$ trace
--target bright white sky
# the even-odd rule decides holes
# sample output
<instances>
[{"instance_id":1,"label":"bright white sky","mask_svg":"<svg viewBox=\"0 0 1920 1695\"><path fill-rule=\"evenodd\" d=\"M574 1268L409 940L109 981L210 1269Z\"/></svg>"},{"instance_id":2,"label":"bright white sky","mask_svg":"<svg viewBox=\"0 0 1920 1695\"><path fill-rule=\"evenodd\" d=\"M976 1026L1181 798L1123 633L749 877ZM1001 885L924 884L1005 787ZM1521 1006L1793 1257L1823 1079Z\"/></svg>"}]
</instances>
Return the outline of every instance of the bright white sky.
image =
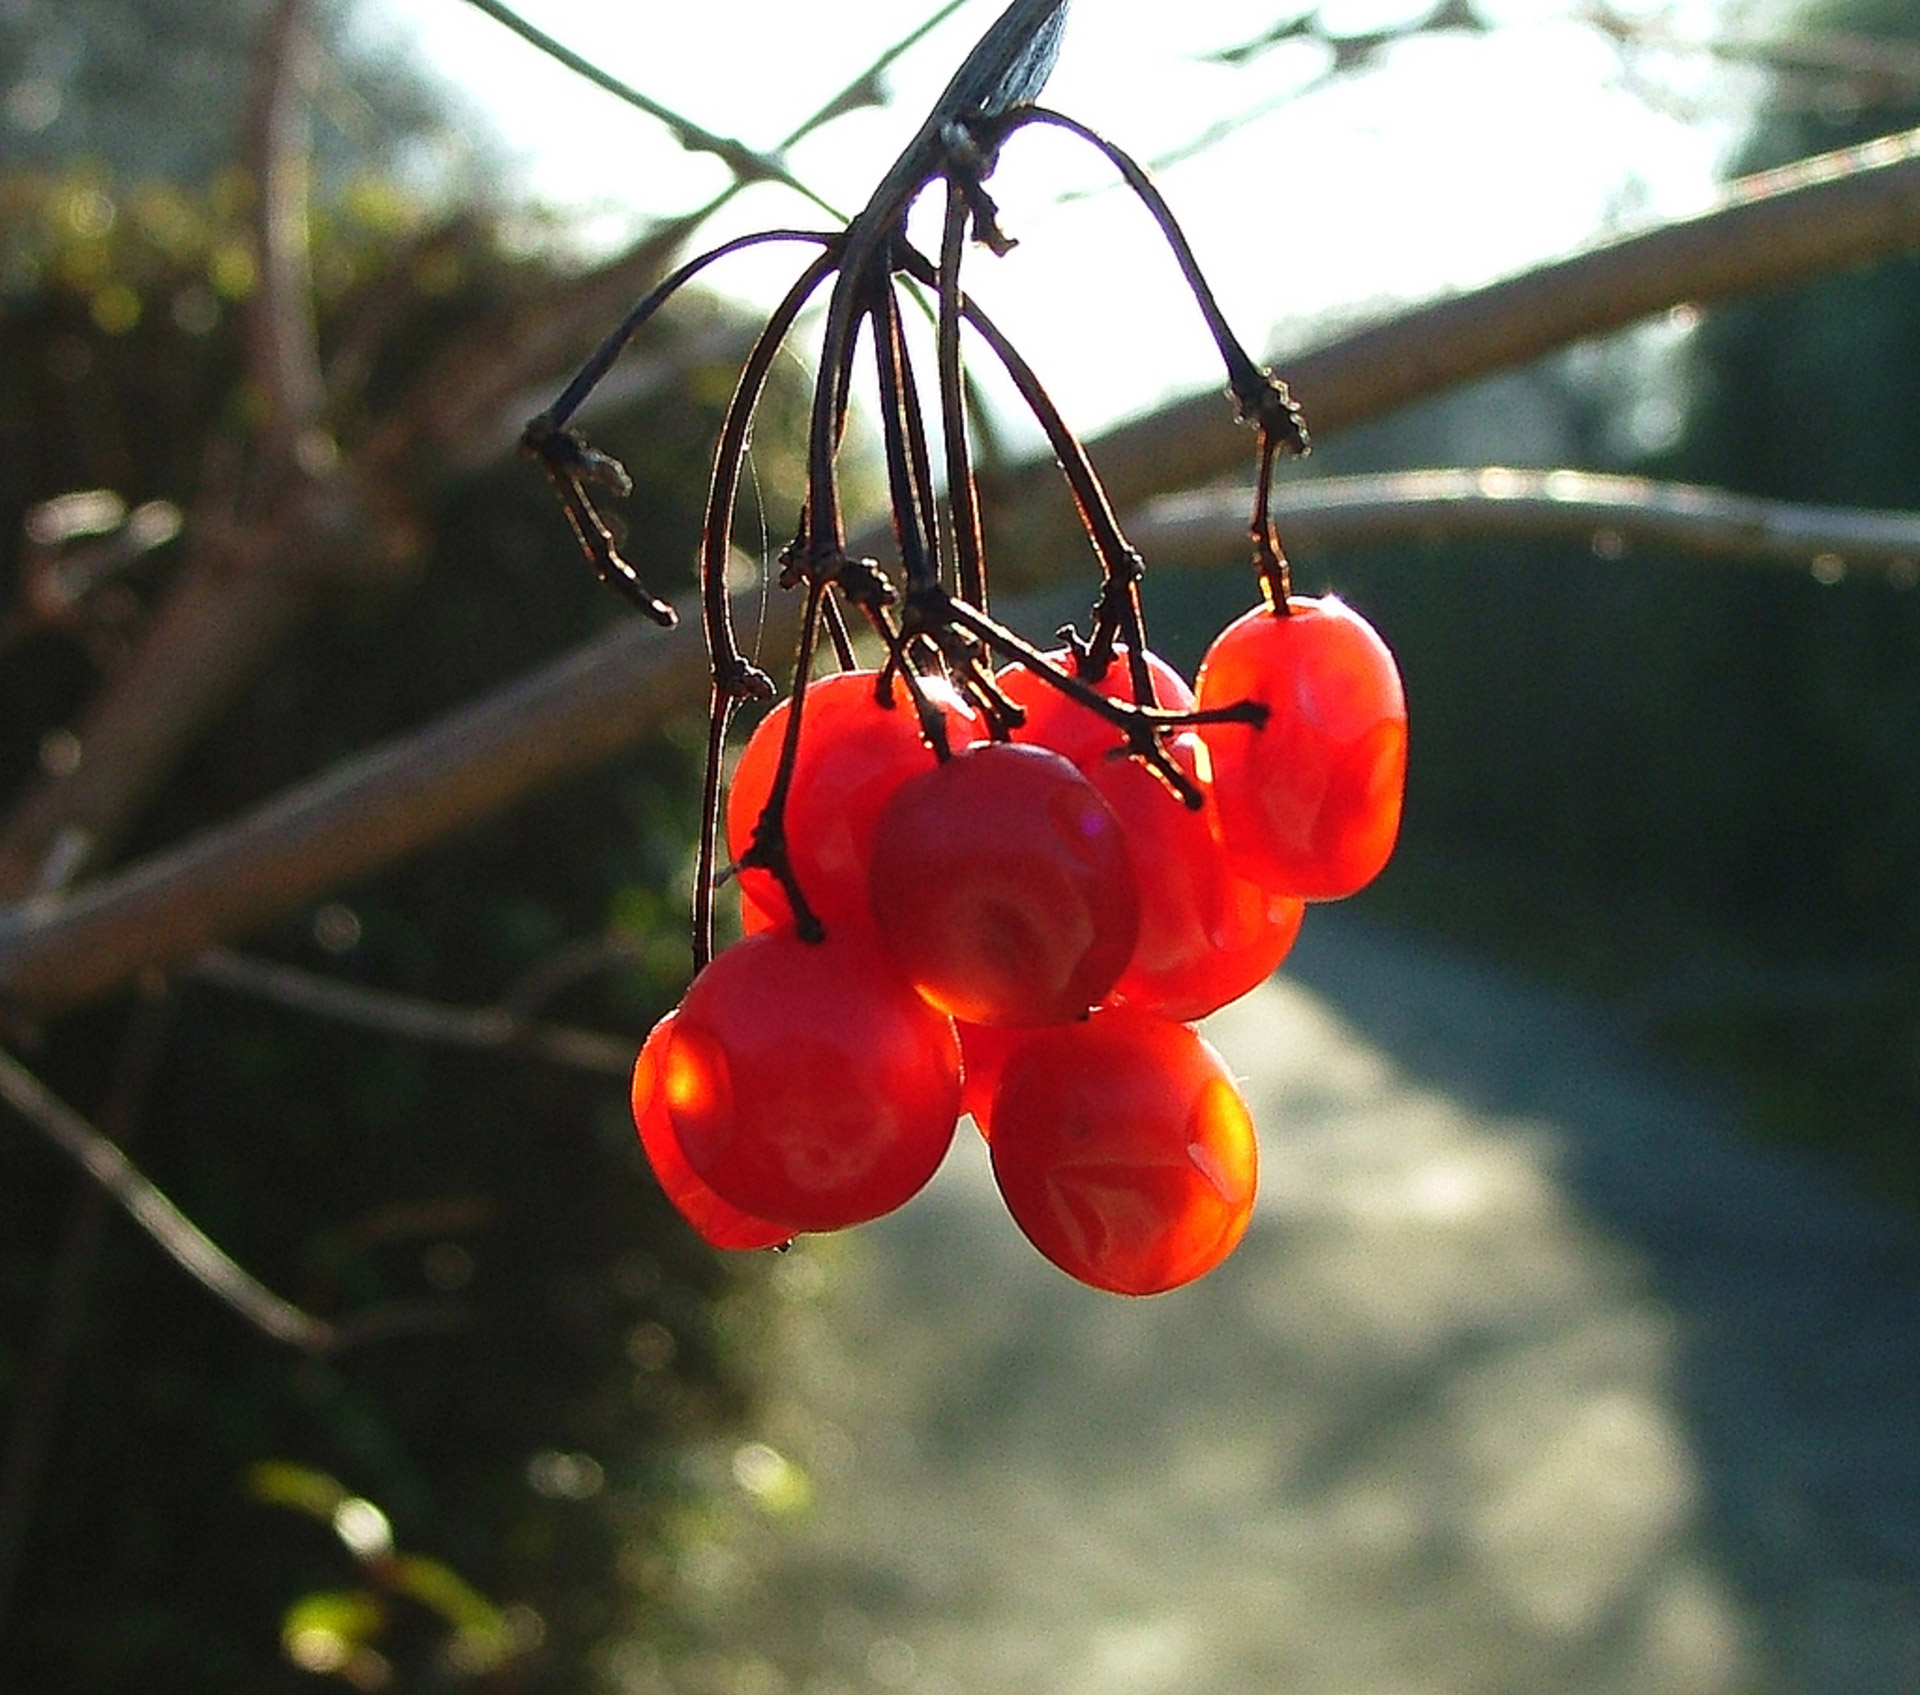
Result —
<instances>
[{"instance_id":1,"label":"bright white sky","mask_svg":"<svg viewBox=\"0 0 1920 1695\"><path fill-rule=\"evenodd\" d=\"M1663 58L1656 81L1673 99L1655 105L1625 86L1618 55L1592 31L1569 21L1578 0L1480 0L1502 27L1491 36L1427 38L1395 48L1376 69L1314 88L1203 155L1158 174L1230 316L1253 349L1303 339L1308 324L1472 284L1580 246L1605 231L1705 205L1734 112L1727 77L1703 55ZM1102 160L1051 133L1011 144L992 186L1019 249L1002 261L980 252L968 262L968 286L1003 322L1083 433L1176 392L1218 383L1218 364L1152 228L1120 190L1061 205L1059 195L1111 181ZM715 131L769 147L937 3L920 0L522 0L521 14L641 90ZM362 0L365 28L415 50L492 117L516 157L528 195L579 211L583 230L606 242L643 215L696 205L725 180L718 163L684 155L652 121L569 74L462 0ZM1147 160L1218 121L1304 87L1321 68L1313 51L1289 46L1238 70L1201 62L1208 51L1247 41L1302 8L1297 0L1074 0L1063 56L1044 97ZM856 208L1002 0L974 0L893 68L894 106L841 120L793 151L794 171L839 207ZM820 224L820 213L778 190L744 194L714 227L714 238L764 224ZM726 291L769 301L798 270L795 250L777 248L712 274ZM1429 11L1410 0L1326 0L1320 11L1329 28L1353 32ZM1666 21L1704 35L1711 0L1661 5ZM1710 121L1684 109L1706 97Z\"/></svg>"}]
</instances>

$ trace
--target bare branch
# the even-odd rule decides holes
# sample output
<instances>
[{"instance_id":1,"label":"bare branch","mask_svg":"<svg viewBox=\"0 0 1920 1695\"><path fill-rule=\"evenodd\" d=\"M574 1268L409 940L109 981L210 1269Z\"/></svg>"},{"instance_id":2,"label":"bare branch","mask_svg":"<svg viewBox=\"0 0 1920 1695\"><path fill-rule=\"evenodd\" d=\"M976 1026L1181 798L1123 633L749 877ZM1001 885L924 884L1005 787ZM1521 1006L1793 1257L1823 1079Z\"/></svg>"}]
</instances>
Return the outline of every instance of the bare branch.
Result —
<instances>
[{"instance_id":1,"label":"bare branch","mask_svg":"<svg viewBox=\"0 0 1920 1695\"><path fill-rule=\"evenodd\" d=\"M832 214L832 209L792 174L780 156L757 152L739 140L715 134L636 89L524 19L499 0L467 0L473 6L579 76L661 123L686 151L711 155L727 165L738 187L757 182L776 182L794 191Z\"/></svg>"},{"instance_id":2,"label":"bare branch","mask_svg":"<svg viewBox=\"0 0 1920 1695\"><path fill-rule=\"evenodd\" d=\"M95 1266L106 1235L110 1202L101 1187L82 1181L70 1206L47 1278L47 1292L30 1364L12 1395L4 1457L0 1462L0 1637L6 1636L25 1551L48 1472L48 1458L58 1438L72 1373L73 1356L86 1315ZM119 1042L99 1114L104 1133L123 1145L141 1129L149 1092L170 1032L174 999L166 982L148 979Z\"/></svg>"},{"instance_id":3,"label":"bare branch","mask_svg":"<svg viewBox=\"0 0 1920 1695\"><path fill-rule=\"evenodd\" d=\"M512 1051L603 1075L625 1077L631 1072L637 1043L631 1039L571 1027L530 1023L506 1007L461 1008L419 997L344 983L293 967L216 948L199 955L185 970L189 978L339 1022L419 1041L482 1051Z\"/></svg>"},{"instance_id":4,"label":"bare branch","mask_svg":"<svg viewBox=\"0 0 1920 1695\"><path fill-rule=\"evenodd\" d=\"M280 0L263 32L256 55L255 90L243 148L254 189L253 224L260 283L248 305L248 375L260 399L265 421L255 441L268 480L276 483L288 473L297 474L302 434L317 424L325 404L309 259L308 201L310 166L308 91L312 75L311 0Z\"/></svg>"},{"instance_id":5,"label":"bare branch","mask_svg":"<svg viewBox=\"0 0 1920 1695\"><path fill-rule=\"evenodd\" d=\"M75 726L78 763L29 787L0 828L0 900L42 884L50 854L66 854L73 872L103 856L202 729L310 609L321 568L355 552L360 533L346 480L313 478L313 436L325 407L308 260L307 88L312 45L307 25L312 0L278 0L255 51L255 90L243 143L255 191L253 214L259 286L248 308L247 369L264 417L241 488L211 492L191 515L188 559L127 666L109 680Z\"/></svg>"},{"instance_id":6,"label":"bare branch","mask_svg":"<svg viewBox=\"0 0 1920 1695\"><path fill-rule=\"evenodd\" d=\"M1920 245L1920 130L1816 157L1732 184L1721 206L1434 303L1419 306L1282 360L1289 386L1321 439L1414 401L1674 307L1718 301L1893 257ZM1115 504L1129 508L1171 488L1196 487L1239 471L1247 446L1218 395L1199 394L1106 433L1090 449ZM999 559L1066 557L1071 541L1049 463L1029 463L989 485L989 518L1019 545L999 548Z\"/></svg>"},{"instance_id":7,"label":"bare branch","mask_svg":"<svg viewBox=\"0 0 1920 1695\"><path fill-rule=\"evenodd\" d=\"M286 1302L240 1268L134 1166L118 1146L50 1091L10 1054L0 1049L0 1097L86 1171L177 1264L219 1300L269 1338L315 1355L329 1352L339 1344L337 1328Z\"/></svg>"},{"instance_id":8,"label":"bare branch","mask_svg":"<svg viewBox=\"0 0 1920 1695\"><path fill-rule=\"evenodd\" d=\"M629 253L541 299L536 310L480 325L440 359L397 410L400 427L388 430L387 458L397 458L396 442L432 463L460 469L494 461L518 441L524 420L549 398L529 395L535 385L550 383L567 362L580 359L601 338L607 325L660 278L694 233L747 186L737 177L701 207L650 230ZM776 158L834 118L881 102L881 80L887 68L967 1L951 0L888 47L866 68L783 137L774 153Z\"/></svg>"},{"instance_id":9,"label":"bare branch","mask_svg":"<svg viewBox=\"0 0 1920 1695\"><path fill-rule=\"evenodd\" d=\"M1638 546L1666 547L1701 557L1772 562L1832 580L1854 567L1883 572L1897 585L1911 586L1920 572L1920 511L1882 511L1814 506L1761 499L1704 487L1569 470L1488 468L1427 470L1302 481L1273 494L1272 509L1291 542L1330 548L1412 539L1573 539L1591 542L1603 555ZM1245 554L1247 490L1215 488L1153 500L1129 519L1129 530L1159 564L1214 565Z\"/></svg>"},{"instance_id":10,"label":"bare branch","mask_svg":"<svg viewBox=\"0 0 1920 1695\"><path fill-rule=\"evenodd\" d=\"M1633 15L1600 0L1578 11L1576 17L1626 48L1639 47L1710 56L1734 62L1764 66L1777 71L1843 79L1870 100L1888 101L1911 97L1920 87L1920 49L1911 40L1833 32L1766 32L1717 30L1701 35L1684 34L1653 18Z\"/></svg>"},{"instance_id":11,"label":"bare branch","mask_svg":"<svg viewBox=\"0 0 1920 1695\"><path fill-rule=\"evenodd\" d=\"M507 454L534 405L528 393L589 350L609 322L664 271L692 232L745 184L738 175L709 205L649 233L631 252L528 307L492 316L450 347L387 415L363 450L327 477L300 482L287 500L261 502L258 486L202 501L189 519L187 559L127 667L107 684L73 727L81 758L74 770L32 784L0 824L0 904L42 887L52 855L69 876L107 860L125 830L197 737L310 614L323 583L346 577L392 578L409 568L409 556L396 545L411 494ZM294 276L304 276L304 223L289 212L289 150L268 143L298 112L293 46L306 0L282 0L262 44L263 88L276 91L256 125L253 152L277 187L260 201L285 217L261 224L264 288L255 341L256 379L279 400L289 449L321 411L307 372L310 300L299 299ZM784 139L781 151L835 116L875 101L883 69L956 8L950 3L909 31ZM723 355L732 343L698 338L653 368L668 380L700 357Z\"/></svg>"},{"instance_id":12,"label":"bare branch","mask_svg":"<svg viewBox=\"0 0 1920 1695\"><path fill-rule=\"evenodd\" d=\"M628 624L508 688L292 790L253 813L66 897L32 901L0 913L0 991L39 1012L109 993L147 962L179 963L497 813L540 787L604 762L707 697L707 660L696 617L666 632L644 623ZM770 605L763 639L782 647L793 638L792 603L782 596Z\"/></svg>"},{"instance_id":13,"label":"bare branch","mask_svg":"<svg viewBox=\"0 0 1920 1695\"><path fill-rule=\"evenodd\" d=\"M697 627L624 629L420 734L400 739L242 819L66 898L26 903L0 915L0 990L29 1010L49 1012L108 994L149 963L182 961L498 811L540 786L614 756L675 714L704 704L708 675ZM1394 318L1288 360L1287 377L1322 435L1426 395L1679 304L1720 299L1879 259L1920 243L1920 131L1736 184L1725 207ZM1171 487L1199 486L1244 468L1247 446L1219 395L1203 395L1112 431L1090 449L1117 507L1134 507ZM1077 557L1052 461L981 479L1003 561ZM765 640L784 645L795 625L791 598L773 600Z\"/></svg>"}]
</instances>

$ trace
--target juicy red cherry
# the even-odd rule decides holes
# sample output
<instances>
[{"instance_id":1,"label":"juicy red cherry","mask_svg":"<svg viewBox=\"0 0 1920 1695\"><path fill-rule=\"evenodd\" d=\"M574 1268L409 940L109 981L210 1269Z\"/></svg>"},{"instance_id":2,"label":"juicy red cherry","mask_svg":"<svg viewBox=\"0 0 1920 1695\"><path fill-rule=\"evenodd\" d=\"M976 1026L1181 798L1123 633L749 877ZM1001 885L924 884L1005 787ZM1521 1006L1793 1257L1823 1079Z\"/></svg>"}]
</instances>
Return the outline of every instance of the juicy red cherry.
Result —
<instances>
[{"instance_id":1,"label":"juicy red cherry","mask_svg":"<svg viewBox=\"0 0 1920 1695\"><path fill-rule=\"evenodd\" d=\"M812 945L788 929L763 931L724 950L694 979L676 1015L659 1062L670 1119L691 1169L731 1205L798 1230L832 1230L879 1216L907 1201L929 1179L949 1147L959 1110L960 1052L952 1023L908 988L868 938L849 926Z\"/></svg>"},{"instance_id":2,"label":"juicy red cherry","mask_svg":"<svg viewBox=\"0 0 1920 1695\"><path fill-rule=\"evenodd\" d=\"M1096 1012L1086 1021L1037 1032L1007 1060L993 1104L991 1150L994 1175L1013 1218L1041 1253L1071 1276L1096 1287L1132 1296L1156 1293L1190 1282L1222 1261L1243 1236L1253 1207L1257 1174L1257 1144L1249 1110L1216 1051L1185 1025L1121 1006Z\"/></svg>"},{"instance_id":3,"label":"juicy red cherry","mask_svg":"<svg viewBox=\"0 0 1920 1695\"><path fill-rule=\"evenodd\" d=\"M871 905L881 940L906 976L934 1005L969 1023L1023 1027L1076 1018L1106 995L1132 955L1139 927L1139 897L1134 867L1118 822L1096 790L1067 760L1045 748L984 742L903 783L880 820L871 867Z\"/></svg>"},{"instance_id":4,"label":"juicy red cherry","mask_svg":"<svg viewBox=\"0 0 1920 1695\"><path fill-rule=\"evenodd\" d=\"M1050 686L1023 665L1005 667L996 680L1029 714L1015 739L1052 747L1078 765L1119 818L1137 868L1151 868L1140 878L1141 918L1137 949L1110 997L1183 1021L1198 1019L1241 996L1276 971L1297 937L1304 906L1298 900L1271 892L1234 872L1204 810L1191 809L1139 761L1116 756L1125 739L1099 715ZM1210 759L1196 731L1184 730L1165 736L1162 746L1178 768L1203 794L1211 781ZM1193 706L1193 693L1172 667L1149 651L1156 705L1179 711ZM1096 688L1109 699L1133 700L1131 672L1123 649ZM1047 657L1064 666L1071 660L1063 649Z\"/></svg>"},{"instance_id":5,"label":"juicy red cherry","mask_svg":"<svg viewBox=\"0 0 1920 1695\"><path fill-rule=\"evenodd\" d=\"M810 680L805 694L800 742L784 815L786 843L793 872L821 922L872 928L867 903L867 871L877 819L900 782L934 763L904 683L894 677L889 686L890 707L878 704L874 670L853 670ZM746 851L772 788L791 704L784 700L755 728L736 766L727 802L726 829L729 855L737 861ZM920 684L943 718L951 747L958 749L980 738L984 727L948 681L928 676ZM750 868L739 873L743 902L779 924L793 920L789 902L773 874Z\"/></svg>"},{"instance_id":6,"label":"juicy red cherry","mask_svg":"<svg viewBox=\"0 0 1920 1695\"><path fill-rule=\"evenodd\" d=\"M1181 1022L1194 1021L1241 997L1276 971L1297 938L1305 907L1299 899L1276 893L1240 875L1230 863L1205 810L1189 808L1156 775L1135 760L1103 761L1087 774L1120 821L1137 866L1153 868L1142 880L1138 945L1109 997ZM1211 783L1206 749L1195 732L1182 730L1162 744L1178 768L1205 794Z\"/></svg>"},{"instance_id":7,"label":"juicy red cherry","mask_svg":"<svg viewBox=\"0 0 1920 1695\"><path fill-rule=\"evenodd\" d=\"M1006 665L996 676L997 685L1026 712L1026 721L1013 731L1013 739L1051 748L1085 771L1111 756L1117 757L1127 746L1126 738L1111 722L1048 683L1023 663ZM1170 664L1148 649L1145 656L1153 684L1155 706L1181 711L1193 705L1193 690ZM1089 685L1106 699L1134 703L1135 695L1127 648L1120 647L1101 679ZM1043 656L1055 667L1073 674L1072 654L1061 648Z\"/></svg>"},{"instance_id":8,"label":"juicy red cherry","mask_svg":"<svg viewBox=\"0 0 1920 1695\"><path fill-rule=\"evenodd\" d=\"M697 1234L714 1247L725 1249L760 1249L784 1244L794 1236L791 1227L757 1218L731 1205L714 1192L689 1166L672 1122L662 1086L661 1060L674 1014L670 1014L653 1028L639 1055L632 1078L632 1112L641 1143L663 1192Z\"/></svg>"},{"instance_id":9,"label":"juicy red cherry","mask_svg":"<svg viewBox=\"0 0 1920 1695\"><path fill-rule=\"evenodd\" d=\"M1243 615L1217 636L1201 666L1196 698L1203 709L1251 699L1265 703L1271 714L1264 727L1210 724L1201 730L1212 759L1215 815L1222 840L1240 873L1275 891L1308 900L1338 898L1361 888L1384 867L1397 837L1404 785L1407 718L1401 679L1390 651L1369 624L1336 599L1293 598L1285 616L1262 607Z\"/></svg>"}]
</instances>

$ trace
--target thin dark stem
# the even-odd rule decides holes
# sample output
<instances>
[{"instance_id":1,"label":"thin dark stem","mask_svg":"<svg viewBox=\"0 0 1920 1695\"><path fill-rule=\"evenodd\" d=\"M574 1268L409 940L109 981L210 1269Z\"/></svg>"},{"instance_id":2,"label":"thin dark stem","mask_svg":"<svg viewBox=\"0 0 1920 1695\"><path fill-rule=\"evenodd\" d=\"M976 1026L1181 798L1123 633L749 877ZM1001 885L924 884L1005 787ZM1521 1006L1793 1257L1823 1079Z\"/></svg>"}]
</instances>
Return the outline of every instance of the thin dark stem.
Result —
<instances>
[{"instance_id":1,"label":"thin dark stem","mask_svg":"<svg viewBox=\"0 0 1920 1695\"><path fill-rule=\"evenodd\" d=\"M702 971L713 957L713 912L717 871L717 848L721 826L723 763L726 738L738 698L715 684L710 697L707 742L703 776L701 820L693 898L692 961L694 972Z\"/></svg>"},{"instance_id":2,"label":"thin dark stem","mask_svg":"<svg viewBox=\"0 0 1920 1695\"><path fill-rule=\"evenodd\" d=\"M989 606L979 499L970 457L965 382L960 343L961 299L959 278L967 225L968 201L964 185L950 178L938 274L937 362L947 480L947 501L952 524L956 585L960 596L985 612Z\"/></svg>"},{"instance_id":3,"label":"thin dark stem","mask_svg":"<svg viewBox=\"0 0 1920 1695\"><path fill-rule=\"evenodd\" d=\"M806 580L806 596L779 760L749 848L738 863L767 870L778 880L791 905L798 934L807 941L823 940L824 930L793 873L785 835L785 811L798 756L805 700L821 618L821 609L830 585L824 578L813 577Z\"/></svg>"},{"instance_id":4,"label":"thin dark stem","mask_svg":"<svg viewBox=\"0 0 1920 1695\"><path fill-rule=\"evenodd\" d=\"M926 621L964 630L992 649L1018 660L1039 679L1115 726L1125 739L1129 753L1141 760L1192 809L1202 805L1201 792L1165 751L1159 738L1168 731L1209 723L1264 724L1268 711L1260 702L1240 702L1217 708L1172 710L1148 704L1155 698L1150 684L1141 691L1141 700L1130 702L1104 696L1075 673L1063 669L1026 639L981 611L936 592L940 604L921 613Z\"/></svg>"},{"instance_id":5,"label":"thin dark stem","mask_svg":"<svg viewBox=\"0 0 1920 1695\"><path fill-rule=\"evenodd\" d=\"M1002 135L1031 122L1064 129L1098 149L1118 170L1160 228L1222 357L1242 421L1254 424L1259 432L1259 492L1249 527L1255 569L1267 602L1283 615L1288 607L1290 568L1270 512L1271 468L1278 453L1305 454L1311 443L1303 416L1284 382L1254 360L1231 329L1177 219L1144 168L1124 150L1073 118L1047 108L1029 107L1008 115L1001 128Z\"/></svg>"},{"instance_id":6,"label":"thin dark stem","mask_svg":"<svg viewBox=\"0 0 1920 1695\"><path fill-rule=\"evenodd\" d=\"M834 468L835 414L852 361L856 327L866 310L876 268L890 265L889 252L915 198L942 169L955 137L972 119L997 116L1034 97L1044 85L1058 53L1067 0L1013 0L963 62L911 141L846 230L841 272L829 304L810 430L808 556L818 564L837 559L845 547L845 529Z\"/></svg>"},{"instance_id":7,"label":"thin dark stem","mask_svg":"<svg viewBox=\"0 0 1920 1695\"><path fill-rule=\"evenodd\" d=\"M934 492L925 434L898 304L889 280L881 283L872 313L882 429L895 530L910 591L939 582L939 541Z\"/></svg>"},{"instance_id":8,"label":"thin dark stem","mask_svg":"<svg viewBox=\"0 0 1920 1695\"><path fill-rule=\"evenodd\" d=\"M1107 585L1140 575L1144 568L1139 555L1126 540L1086 451L1062 416L1033 369L996 324L977 304L962 294L957 309L995 354L1044 432L1074 500L1090 542L1100 562ZM907 259L909 272L926 284L938 281L923 255L913 253Z\"/></svg>"},{"instance_id":9,"label":"thin dark stem","mask_svg":"<svg viewBox=\"0 0 1920 1695\"><path fill-rule=\"evenodd\" d=\"M714 262L750 248L777 242L807 242L830 247L839 237L833 233L792 229L778 229L757 232L732 239L685 262L642 297L598 346L551 405L527 426L528 445L535 445L535 438L566 426L585 400L604 378L635 333L681 288Z\"/></svg>"},{"instance_id":10,"label":"thin dark stem","mask_svg":"<svg viewBox=\"0 0 1920 1695\"><path fill-rule=\"evenodd\" d=\"M1128 153L1086 125L1062 113L1044 107L1029 106L1007 115L1001 126L1003 136L1028 125L1037 124L1061 128L1092 145L1114 165L1157 224L1192 293L1227 369L1230 384L1244 411L1255 406L1271 381L1267 372L1254 361L1230 327L1176 217L1145 170Z\"/></svg>"},{"instance_id":11,"label":"thin dark stem","mask_svg":"<svg viewBox=\"0 0 1920 1695\"><path fill-rule=\"evenodd\" d=\"M552 405L529 422L521 436L522 449L537 460L553 487L571 528L600 579L621 592L654 622L670 628L678 616L671 606L649 592L635 568L621 555L615 538L588 491L597 485L624 499L631 491L631 481L620 462L590 447L569 425L569 420L606 374L637 330L677 289L715 260L742 249L774 240L806 240L824 245L831 252L835 237L825 233L781 230L739 238L690 260L638 302L592 354ZM805 297L782 322L782 335ZM779 337L765 355L769 369ZM750 426L751 404L745 427Z\"/></svg>"},{"instance_id":12,"label":"thin dark stem","mask_svg":"<svg viewBox=\"0 0 1920 1695\"><path fill-rule=\"evenodd\" d=\"M1280 615L1288 614L1292 592L1290 563L1272 516L1273 467L1280 444L1263 425L1260 436L1256 483L1249 526L1256 572L1266 604Z\"/></svg>"},{"instance_id":13,"label":"thin dark stem","mask_svg":"<svg viewBox=\"0 0 1920 1695\"><path fill-rule=\"evenodd\" d=\"M838 604L831 596L823 602L823 615L828 635L834 649L838 665L842 671L856 669L858 661L847 626Z\"/></svg>"},{"instance_id":14,"label":"thin dark stem","mask_svg":"<svg viewBox=\"0 0 1920 1695\"><path fill-rule=\"evenodd\" d=\"M780 348L802 308L837 263L837 248L829 248L806 269L771 315L741 371L717 448L703 530L700 573L705 630L715 686L735 698L765 698L772 693L772 683L743 657L733 634L726 568L731 542L733 508L755 411Z\"/></svg>"}]
</instances>

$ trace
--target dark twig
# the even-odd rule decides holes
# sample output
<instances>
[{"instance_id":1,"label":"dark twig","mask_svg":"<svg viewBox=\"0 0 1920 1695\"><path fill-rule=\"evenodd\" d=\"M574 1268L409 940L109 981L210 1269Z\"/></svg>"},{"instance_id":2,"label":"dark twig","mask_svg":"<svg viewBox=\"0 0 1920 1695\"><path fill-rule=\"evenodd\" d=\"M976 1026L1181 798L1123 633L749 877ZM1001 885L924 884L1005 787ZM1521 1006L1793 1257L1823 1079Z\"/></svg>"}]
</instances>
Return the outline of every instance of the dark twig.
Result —
<instances>
[{"instance_id":1,"label":"dark twig","mask_svg":"<svg viewBox=\"0 0 1920 1695\"><path fill-rule=\"evenodd\" d=\"M0 1098L76 1162L171 1259L220 1301L270 1339L316 1356L334 1351L340 1338L336 1327L285 1301L243 1270L177 1208L127 1157L120 1147L50 1091L10 1054L0 1049Z\"/></svg>"},{"instance_id":2,"label":"dark twig","mask_svg":"<svg viewBox=\"0 0 1920 1695\"><path fill-rule=\"evenodd\" d=\"M968 204L963 184L950 179L938 272L937 358L949 505L955 563L955 580L959 595L984 611L989 608L979 501L969 448L967 395L960 345L961 302L959 272L967 226Z\"/></svg>"},{"instance_id":3,"label":"dark twig","mask_svg":"<svg viewBox=\"0 0 1920 1695\"><path fill-rule=\"evenodd\" d=\"M49 1090L11 1054L0 1049L0 1098L75 1161L178 1266L223 1304L267 1338L316 1357L336 1355L348 1349L396 1336L459 1328L467 1322L463 1307L437 1299L384 1303L333 1321L323 1320L280 1297L240 1267L139 1170L115 1142Z\"/></svg>"},{"instance_id":4,"label":"dark twig","mask_svg":"<svg viewBox=\"0 0 1920 1695\"><path fill-rule=\"evenodd\" d=\"M14 1401L0 1477L0 1639L4 1639L17 1579L46 1471L47 1456L59 1428L74 1348L86 1309L90 1282L105 1238L109 1199L99 1185L82 1183L71 1206L48 1279L48 1292L32 1361ZM139 1131L148 1093L170 1029L174 1001L168 986L156 979L137 1001L119 1048L101 1112L105 1132L122 1143Z\"/></svg>"},{"instance_id":5,"label":"dark twig","mask_svg":"<svg viewBox=\"0 0 1920 1695\"><path fill-rule=\"evenodd\" d=\"M582 78L660 122L686 151L713 155L728 167L739 185L773 181L805 197L831 213L832 209L791 173L781 157L758 152L737 140L717 135L649 97L534 26L498 0L469 0L470 4Z\"/></svg>"},{"instance_id":6,"label":"dark twig","mask_svg":"<svg viewBox=\"0 0 1920 1695\"><path fill-rule=\"evenodd\" d=\"M420 997L345 983L279 963L256 959L225 949L209 949L193 961L186 972L193 980L266 1000L313 1015L402 1038L479 1051L510 1051L596 1074L625 1077L632 1069L635 1045L629 1039L571 1027L538 1023L504 1005L469 1009L450 1006Z\"/></svg>"}]
</instances>

